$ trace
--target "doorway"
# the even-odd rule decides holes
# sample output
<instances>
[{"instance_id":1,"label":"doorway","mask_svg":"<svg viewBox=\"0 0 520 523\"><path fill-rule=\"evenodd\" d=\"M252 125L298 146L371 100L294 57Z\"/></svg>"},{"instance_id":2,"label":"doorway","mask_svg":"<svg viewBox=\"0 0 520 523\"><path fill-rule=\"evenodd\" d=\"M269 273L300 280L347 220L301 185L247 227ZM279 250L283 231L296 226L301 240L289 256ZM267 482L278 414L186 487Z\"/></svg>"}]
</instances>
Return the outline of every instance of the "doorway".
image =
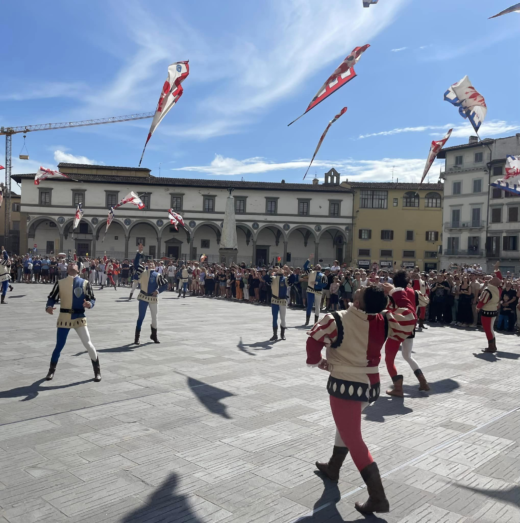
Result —
<instances>
[{"instance_id":1,"label":"doorway","mask_svg":"<svg viewBox=\"0 0 520 523\"><path fill-rule=\"evenodd\" d=\"M79 256L85 256L89 253L91 252L90 247L90 242L83 241L81 242L76 242L76 254Z\"/></svg>"},{"instance_id":2,"label":"doorway","mask_svg":"<svg viewBox=\"0 0 520 523\"><path fill-rule=\"evenodd\" d=\"M269 256L269 248L268 246L264 246L258 247L257 245L255 256L255 261L257 266L261 266L265 264L268 264Z\"/></svg>"},{"instance_id":3,"label":"doorway","mask_svg":"<svg viewBox=\"0 0 520 523\"><path fill-rule=\"evenodd\" d=\"M179 246L172 245L168 245L167 248L167 254L166 252L167 257L175 259L179 259L179 255L180 251Z\"/></svg>"}]
</instances>

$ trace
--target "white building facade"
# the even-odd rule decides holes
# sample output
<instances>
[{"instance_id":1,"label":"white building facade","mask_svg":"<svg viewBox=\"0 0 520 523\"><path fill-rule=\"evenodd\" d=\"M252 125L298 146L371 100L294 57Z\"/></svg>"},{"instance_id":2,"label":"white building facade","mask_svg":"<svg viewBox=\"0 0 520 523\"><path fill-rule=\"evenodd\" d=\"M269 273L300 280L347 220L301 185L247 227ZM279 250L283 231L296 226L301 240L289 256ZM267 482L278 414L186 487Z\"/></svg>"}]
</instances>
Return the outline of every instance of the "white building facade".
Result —
<instances>
[{"instance_id":1,"label":"white building facade","mask_svg":"<svg viewBox=\"0 0 520 523\"><path fill-rule=\"evenodd\" d=\"M520 263L519 239L520 231L520 198L510 193L490 187L490 183L502 178L507 155L520 155L520 133L515 136L498 139L486 139L481 143L477 137L471 137L468 144L443 149L438 157L445 159L444 181L443 240L441 260L441 268L446 269L455 264L479 264L489 272L498 259L505 270L520 273Z\"/></svg>"},{"instance_id":2,"label":"white building facade","mask_svg":"<svg viewBox=\"0 0 520 523\"><path fill-rule=\"evenodd\" d=\"M205 180L153 177L148 169L69 164L59 164L59 170L74 180L43 180L39 186L34 185L34 174L16 175L12 178L22 184L21 210L27 223L26 245L28 251L48 254L61 252L96 257L105 255L119 259L132 258L138 244L143 243L146 254L156 259L165 257L195 261L204 253L210 262L219 261L219 247L228 189L233 187L238 237L238 261L256 264L270 263L279 259L293 266L302 265L310 254L328 264L335 260L349 261L353 198L352 191L340 185L339 174L333 170L326 174L325 183L302 184ZM115 210L115 218L105 236L108 209L120 201L130 191L136 192L147 206L142 210L127 204ZM176 231L169 221L167 212L170 207L183 216L187 229ZM77 203L83 203L84 217L76 231L71 230Z\"/></svg>"}]
</instances>

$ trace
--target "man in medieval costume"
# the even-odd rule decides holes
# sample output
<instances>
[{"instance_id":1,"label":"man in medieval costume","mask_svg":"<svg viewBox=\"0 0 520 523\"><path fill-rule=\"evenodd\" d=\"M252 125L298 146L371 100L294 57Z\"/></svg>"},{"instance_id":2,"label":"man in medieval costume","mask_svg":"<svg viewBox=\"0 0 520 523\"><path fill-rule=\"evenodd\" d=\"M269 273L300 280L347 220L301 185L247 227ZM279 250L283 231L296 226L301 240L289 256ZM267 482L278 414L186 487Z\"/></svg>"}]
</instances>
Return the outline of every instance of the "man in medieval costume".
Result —
<instances>
[{"instance_id":1,"label":"man in medieval costume","mask_svg":"<svg viewBox=\"0 0 520 523\"><path fill-rule=\"evenodd\" d=\"M12 292L13 288L9 283L10 279L10 270L11 264L10 259L6 250L5 250L3 246L1 247L2 255L0 261L0 288L1 304L6 304L6 295L8 287Z\"/></svg>"},{"instance_id":2,"label":"man in medieval costume","mask_svg":"<svg viewBox=\"0 0 520 523\"><path fill-rule=\"evenodd\" d=\"M287 275L289 271L288 267L286 266L282 269L279 267L275 267L271 279L271 291L272 295L271 300L271 305L273 321L273 336L269 341L274 341L278 340L278 316L280 316L281 335L280 336L282 340L285 340L287 302L288 294Z\"/></svg>"},{"instance_id":3,"label":"man in medieval costume","mask_svg":"<svg viewBox=\"0 0 520 523\"><path fill-rule=\"evenodd\" d=\"M305 325L309 325L311 313L314 307L315 317L314 323L317 323L319 319L322 296L323 289L328 285L328 279L321 271L321 265L317 264L314 268L311 268L311 262L309 258L305 263L303 269L303 273L308 277L307 296L306 321Z\"/></svg>"}]
</instances>

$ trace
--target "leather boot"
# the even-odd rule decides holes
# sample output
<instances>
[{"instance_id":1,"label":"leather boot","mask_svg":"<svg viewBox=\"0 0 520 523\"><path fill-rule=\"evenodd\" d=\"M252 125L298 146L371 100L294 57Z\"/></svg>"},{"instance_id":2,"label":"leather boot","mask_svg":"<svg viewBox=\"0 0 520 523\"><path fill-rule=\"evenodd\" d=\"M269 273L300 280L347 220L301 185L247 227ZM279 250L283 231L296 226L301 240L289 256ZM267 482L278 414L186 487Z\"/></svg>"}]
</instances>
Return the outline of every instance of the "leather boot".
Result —
<instances>
[{"instance_id":1,"label":"leather boot","mask_svg":"<svg viewBox=\"0 0 520 523\"><path fill-rule=\"evenodd\" d=\"M361 514L373 514L374 512L385 513L389 512L390 506L385 494L377 464L373 462L361 471L362 478L367 486L369 497L367 501L362 504L358 502L355 503L355 507Z\"/></svg>"},{"instance_id":2,"label":"leather boot","mask_svg":"<svg viewBox=\"0 0 520 523\"><path fill-rule=\"evenodd\" d=\"M137 328L136 327L135 334L134 344L139 345L140 343L140 334L141 330Z\"/></svg>"},{"instance_id":3,"label":"leather boot","mask_svg":"<svg viewBox=\"0 0 520 523\"><path fill-rule=\"evenodd\" d=\"M133 294L133 292L131 292L129 296L128 301L132 300Z\"/></svg>"},{"instance_id":4,"label":"leather boot","mask_svg":"<svg viewBox=\"0 0 520 523\"><path fill-rule=\"evenodd\" d=\"M56 364L51 363L49 369L48 373L45 379L48 381L52 380L54 376L54 374L56 370Z\"/></svg>"},{"instance_id":5,"label":"leather boot","mask_svg":"<svg viewBox=\"0 0 520 523\"><path fill-rule=\"evenodd\" d=\"M277 341L278 339L278 333L277 335L278 330L277 328L273 328L273 335L271 339L268 341Z\"/></svg>"},{"instance_id":6,"label":"leather boot","mask_svg":"<svg viewBox=\"0 0 520 523\"><path fill-rule=\"evenodd\" d=\"M317 462L315 464L319 471L332 481L337 482L339 479L339 473L343 463L349 451L347 447L342 447L334 446L332 455L328 463L321 463Z\"/></svg>"},{"instance_id":7,"label":"leather boot","mask_svg":"<svg viewBox=\"0 0 520 523\"><path fill-rule=\"evenodd\" d=\"M286 328L285 327L281 327L281 338L282 340L286 340L285 333Z\"/></svg>"},{"instance_id":8,"label":"leather boot","mask_svg":"<svg viewBox=\"0 0 520 523\"><path fill-rule=\"evenodd\" d=\"M150 339L154 341L156 343L160 343L160 342L157 337L157 329L152 326L151 329L151 334Z\"/></svg>"},{"instance_id":9,"label":"leather boot","mask_svg":"<svg viewBox=\"0 0 520 523\"><path fill-rule=\"evenodd\" d=\"M491 339L493 340L488 340L488 348L482 351L485 353L493 353L497 352L496 342L496 338Z\"/></svg>"},{"instance_id":10,"label":"leather boot","mask_svg":"<svg viewBox=\"0 0 520 523\"><path fill-rule=\"evenodd\" d=\"M99 356L96 361L92 360L91 359L94 372L94 381L96 382L100 382L101 380L101 374L100 369Z\"/></svg>"},{"instance_id":11,"label":"leather boot","mask_svg":"<svg viewBox=\"0 0 520 523\"><path fill-rule=\"evenodd\" d=\"M14 289L12 285L9 285L9 290L12 292Z\"/></svg>"},{"instance_id":12,"label":"leather boot","mask_svg":"<svg viewBox=\"0 0 520 523\"><path fill-rule=\"evenodd\" d=\"M314 322L315 324L318 323L319 319L319 315L315 315L315 319Z\"/></svg>"},{"instance_id":13,"label":"leather boot","mask_svg":"<svg viewBox=\"0 0 520 523\"><path fill-rule=\"evenodd\" d=\"M183 298L187 297L186 296L186 290L183 290Z\"/></svg>"},{"instance_id":14,"label":"leather boot","mask_svg":"<svg viewBox=\"0 0 520 523\"><path fill-rule=\"evenodd\" d=\"M401 375L397 375L393 377L392 376L393 385L393 389L390 389L386 391L387 394L392 396L399 397L404 397L403 388L403 376Z\"/></svg>"},{"instance_id":15,"label":"leather boot","mask_svg":"<svg viewBox=\"0 0 520 523\"><path fill-rule=\"evenodd\" d=\"M305 325L308 326L310 321L310 314L306 314L306 321Z\"/></svg>"},{"instance_id":16,"label":"leather boot","mask_svg":"<svg viewBox=\"0 0 520 523\"><path fill-rule=\"evenodd\" d=\"M424 325L424 320L420 319L419 320L419 329L424 330L422 329L427 329L429 328Z\"/></svg>"},{"instance_id":17,"label":"leather boot","mask_svg":"<svg viewBox=\"0 0 520 523\"><path fill-rule=\"evenodd\" d=\"M419 369L414 372L420 384L419 390L422 391L429 391L430 389L429 385L424 375L420 369Z\"/></svg>"},{"instance_id":18,"label":"leather boot","mask_svg":"<svg viewBox=\"0 0 520 523\"><path fill-rule=\"evenodd\" d=\"M2 304L6 304L5 299L5 295L1 295L1 298L0 303Z\"/></svg>"}]
</instances>

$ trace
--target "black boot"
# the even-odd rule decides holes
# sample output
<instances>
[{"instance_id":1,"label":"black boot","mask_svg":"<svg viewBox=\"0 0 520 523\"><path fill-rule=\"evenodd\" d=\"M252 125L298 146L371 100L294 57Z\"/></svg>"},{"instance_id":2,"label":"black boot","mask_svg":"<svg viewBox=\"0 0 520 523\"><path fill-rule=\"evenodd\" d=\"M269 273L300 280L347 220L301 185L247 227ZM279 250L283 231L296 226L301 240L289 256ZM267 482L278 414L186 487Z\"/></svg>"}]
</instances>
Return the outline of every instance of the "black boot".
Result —
<instances>
[{"instance_id":1,"label":"black boot","mask_svg":"<svg viewBox=\"0 0 520 523\"><path fill-rule=\"evenodd\" d=\"M140 334L141 330L137 328L136 327L135 334L134 344L139 345L140 343Z\"/></svg>"},{"instance_id":2,"label":"black boot","mask_svg":"<svg viewBox=\"0 0 520 523\"><path fill-rule=\"evenodd\" d=\"M187 297L186 296L186 290L183 290L183 298Z\"/></svg>"},{"instance_id":3,"label":"black boot","mask_svg":"<svg viewBox=\"0 0 520 523\"><path fill-rule=\"evenodd\" d=\"M337 482L339 479L339 473L343 463L349 451L347 447L342 447L334 446L332 457L330 458L328 463L322 463L316 462L316 466L321 473L322 473L332 481Z\"/></svg>"},{"instance_id":4,"label":"black boot","mask_svg":"<svg viewBox=\"0 0 520 523\"><path fill-rule=\"evenodd\" d=\"M306 317L306 321L305 325L309 325L310 319L310 314L307 314Z\"/></svg>"},{"instance_id":5,"label":"black boot","mask_svg":"<svg viewBox=\"0 0 520 523\"><path fill-rule=\"evenodd\" d=\"M94 372L94 381L96 382L100 382L101 380L100 365L99 360L99 356L96 361L92 360L91 359Z\"/></svg>"},{"instance_id":6,"label":"black boot","mask_svg":"<svg viewBox=\"0 0 520 523\"><path fill-rule=\"evenodd\" d=\"M315 324L318 323L319 319L319 315L315 315Z\"/></svg>"},{"instance_id":7,"label":"black boot","mask_svg":"<svg viewBox=\"0 0 520 523\"><path fill-rule=\"evenodd\" d=\"M12 292L14 289L12 285L9 285L9 290Z\"/></svg>"},{"instance_id":8,"label":"black boot","mask_svg":"<svg viewBox=\"0 0 520 523\"><path fill-rule=\"evenodd\" d=\"M278 339L278 333L277 335L278 330L277 328L273 328L273 337L268 341L277 341Z\"/></svg>"},{"instance_id":9,"label":"black boot","mask_svg":"<svg viewBox=\"0 0 520 523\"><path fill-rule=\"evenodd\" d=\"M131 292L128 299L129 301L132 300L133 294L133 292Z\"/></svg>"},{"instance_id":10,"label":"black boot","mask_svg":"<svg viewBox=\"0 0 520 523\"><path fill-rule=\"evenodd\" d=\"M151 329L151 334L150 339L154 341L156 343L160 343L160 342L157 337L157 329L152 326Z\"/></svg>"},{"instance_id":11,"label":"black boot","mask_svg":"<svg viewBox=\"0 0 520 523\"><path fill-rule=\"evenodd\" d=\"M56 364L51 363L49 369L48 373L45 379L48 381L52 380L54 376L54 374L56 370Z\"/></svg>"},{"instance_id":12,"label":"black boot","mask_svg":"<svg viewBox=\"0 0 520 523\"><path fill-rule=\"evenodd\" d=\"M281 338L282 340L286 340L285 333L286 328L285 327L281 327Z\"/></svg>"},{"instance_id":13,"label":"black boot","mask_svg":"<svg viewBox=\"0 0 520 523\"><path fill-rule=\"evenodd\" d=\"M361 514L373 514L374 512L385 513L389 512L390 506L385 494L377 464L373 462L361 471L362 478L367 486L369 497L367 501L362 504L358 502L355 503L355 507Z\"/></svg>"},{"instance_id":14,"label":"black boot","mask_svg":"<svg viewBox=\"0 0 520 523\"><path fill-rule=\"evenodd\" d=\"M1 298L0 303L2 304L6 304L5 299L5 295L1 295Z\"/></svg>"}]
</instances>

